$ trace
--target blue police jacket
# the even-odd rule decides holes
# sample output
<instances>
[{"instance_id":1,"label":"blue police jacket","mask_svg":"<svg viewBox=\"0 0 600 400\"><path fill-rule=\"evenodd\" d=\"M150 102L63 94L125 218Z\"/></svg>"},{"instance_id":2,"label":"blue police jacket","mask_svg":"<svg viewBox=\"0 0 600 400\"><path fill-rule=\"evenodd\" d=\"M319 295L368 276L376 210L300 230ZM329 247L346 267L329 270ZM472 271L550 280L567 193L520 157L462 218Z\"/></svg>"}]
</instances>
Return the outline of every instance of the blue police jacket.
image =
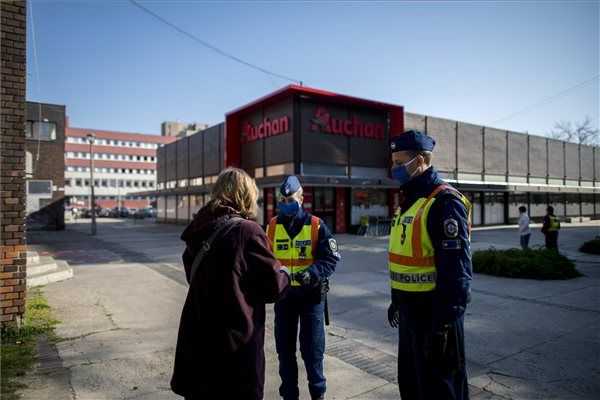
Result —
<instances>
[{"instance_id":1,"label":"blue police jacket","mask_svg":"<svg viewBox=\"0 0 600 400\"><path fill-rule=\"evenodd\" d=\"M433 319L439 324L451 323L462 316L470 299L470 286L472 278L472 267L467 210L465 206L457 195L452 191L446 190L438 194L435 201L430 210L427 223L428 232L435 250L435 260L437 275L435 291L422 293L408 293L392 289L392 301L397 304L407 297L428 296L433 296ZM421 175L411 180L401 188L405 197L401 209L407 209L419 198L428 196L436 186L444 183L434 168L431 167ZM449 224L458 225L458 236L454 229L447 233L445 227Z\"/></svg>"},{"instance_id":2,"label":"blue police jacket","mask_svg":"<svg viewBox=\"0 0 600 400\"><path fill-rule=\"evenodd\" d=\"M318 241L315 253L313 256L314 262L308 269L315 281L320 281L329 278L335 270L337 263L340 259L340 256L336 241L325 223L321 220L318 236ZM300 207L298 213L292 217L278 214L278 223L283 224L286 231L291 238L295 237L300 231L304 225L310 225L312 215L304 210Z\"/></svg>"}]
</instances>

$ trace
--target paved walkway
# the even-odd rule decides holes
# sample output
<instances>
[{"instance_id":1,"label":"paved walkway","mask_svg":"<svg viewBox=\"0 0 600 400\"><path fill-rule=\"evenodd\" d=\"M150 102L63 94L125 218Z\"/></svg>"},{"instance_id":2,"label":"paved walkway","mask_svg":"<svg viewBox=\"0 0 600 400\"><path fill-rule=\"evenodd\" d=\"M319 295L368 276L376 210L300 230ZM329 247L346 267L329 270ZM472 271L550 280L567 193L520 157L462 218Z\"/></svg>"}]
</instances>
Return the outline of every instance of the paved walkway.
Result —
<instances>
[{"instance_id":1,"label":"paved walkway","mask_svg":"<svg viewBox=\"0 0 600 400\"><path fill-rule=\"evenodd\" d=\"M57 333L65 339L56 346L60 362L52 361L45 378L31 377L32 387L23 398L46 398L51 389L76 399L177 399L168 388L179 316L186 290L180 259L183 246L178 239L181 226L101 220L98 238L88 237L86 224L70 224L66 232L32 233L31 240L38 248L68 261L76 269L73 280L49 285L44 290L62 322ZM561 238L567 252L580 258L579 268L588 276L569 281L551 282L506 279L475 275L474 297L466 318L467 352L474 398L565 399L596 399L600 393L600 291L600 260L577 253L577 244L598 234L598 225L562 229ZM344 259L335 276L330 297L332 325L329 329L326 363L330 399L399 399L395 382L396 332L387 326L385 317L389 294L385 264L386 239L341 235L339 239ZM474 232L474 247L509 246L519 244L511 229ZM265 399L277 399L277 365L272 334L269 330L267 337L267 385ZM303 384L303 398L309 397ZM533 245L541 238L534 234Z\"/></svg>"}]
</instances>

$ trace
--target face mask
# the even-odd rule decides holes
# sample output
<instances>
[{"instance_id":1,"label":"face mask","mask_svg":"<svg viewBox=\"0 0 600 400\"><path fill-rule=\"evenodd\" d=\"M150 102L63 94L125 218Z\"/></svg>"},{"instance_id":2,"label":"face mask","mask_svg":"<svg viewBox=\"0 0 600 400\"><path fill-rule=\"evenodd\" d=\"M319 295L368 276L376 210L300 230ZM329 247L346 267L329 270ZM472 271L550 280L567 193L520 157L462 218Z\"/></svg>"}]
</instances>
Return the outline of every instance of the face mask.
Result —
<instances>
[{"instance_id":1,"label":"face mask","mask_svg":"<svg viewBox=\"0 0 600 400\"><path fill-rule=\"evenodd\" d=\"M300 205L298 201L294 201L290 203L279 202L278 207L281 214L285 216L295 216L298 212L300 208Z\"/></svg>"},{"instance_id":2,"label":"face mask","mask_svg":"<svg viewBox=\"0 0 600 400\"><path fill-rule=\"evenodd\" d=\"M391 171L392 178L400 183L401 186L409 182L412 178L416 171L411 174L408 170L408 165L415 161L416 157L399 166L392 168Z\"/></svg>"}]
</instances>

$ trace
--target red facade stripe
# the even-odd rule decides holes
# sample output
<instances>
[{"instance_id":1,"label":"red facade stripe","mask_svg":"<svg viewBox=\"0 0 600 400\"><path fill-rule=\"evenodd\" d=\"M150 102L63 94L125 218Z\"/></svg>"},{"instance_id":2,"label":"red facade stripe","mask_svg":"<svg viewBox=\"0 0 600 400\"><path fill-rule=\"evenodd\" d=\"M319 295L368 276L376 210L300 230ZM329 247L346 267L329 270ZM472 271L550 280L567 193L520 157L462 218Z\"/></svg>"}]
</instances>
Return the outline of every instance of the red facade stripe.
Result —
<instances>
[{"instance_id":1,"label":"red facade stripe","mask_svg":"<svg viewBox=\"0 0 600 400\"><path fill-rule=\"evenodd\" d=\"M116 154L129 155L152 156L156 156L156 149L147 149L126 147L112 146L104 146L94 145L93 148L95 153L103 153ZM65 143L65 152L89 152L90 148L89 144L83 144Z\"/></svg>"},{"instance_id":2,"label":"red facade stripe","mask_svg":"<svg viewBox=\"0 0 600 400\"><path fill-rule=\"evenodd\" d=\"M94 160L94 168L116 168L137 169L156 170L156 164L148 162L139 162L117 161ZM65 166L71 166L90 167L90 160L86 159L65 159Z\"/></svg>"},{"instance_id":3,"label":"red facade stripe","mask_svg":"<svg viewBox=\"0 0 600 400\"><path fill-rule=\"evenodd\" d=\"M92 129L65 127L65 135L68 137L85 137L92 132L96 138L103 139L119 140L144 142L160 144L166 144L171 143L177 140L177 138L173 137L148 134L135 133L111 131Z\"/></svg>"}]
</instances>

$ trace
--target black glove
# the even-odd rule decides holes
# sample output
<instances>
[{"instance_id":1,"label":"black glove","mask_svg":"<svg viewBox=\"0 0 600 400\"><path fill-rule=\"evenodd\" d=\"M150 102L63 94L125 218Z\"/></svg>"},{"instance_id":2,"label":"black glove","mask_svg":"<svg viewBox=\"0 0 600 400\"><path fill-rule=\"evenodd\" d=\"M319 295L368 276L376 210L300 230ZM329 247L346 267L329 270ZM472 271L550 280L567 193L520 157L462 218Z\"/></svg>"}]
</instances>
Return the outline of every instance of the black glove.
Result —
<instances>
[{"instance_id":1,"label":"black glove","mask_svg":"<svg viewBox=\"0 0 600 400\"><path fill-rule=\"evenodd\" d=\"M296 272L293 276L294 281L295 280L303 286L312 286L313 281L312 274L307 270L297 273Z\"/></svg>"},{"instance_id":2,"label":"black glove","mask_svg":"<svg viewBox=\"0 0 600 400\"><path fill-rule=\"evenodd\" d=\"M399 311L397 307L392 303L391 303L388 309L388 320L389 322L391 327L396 328L399 326L400 318Z\"/></svg>"}]
</instances>

